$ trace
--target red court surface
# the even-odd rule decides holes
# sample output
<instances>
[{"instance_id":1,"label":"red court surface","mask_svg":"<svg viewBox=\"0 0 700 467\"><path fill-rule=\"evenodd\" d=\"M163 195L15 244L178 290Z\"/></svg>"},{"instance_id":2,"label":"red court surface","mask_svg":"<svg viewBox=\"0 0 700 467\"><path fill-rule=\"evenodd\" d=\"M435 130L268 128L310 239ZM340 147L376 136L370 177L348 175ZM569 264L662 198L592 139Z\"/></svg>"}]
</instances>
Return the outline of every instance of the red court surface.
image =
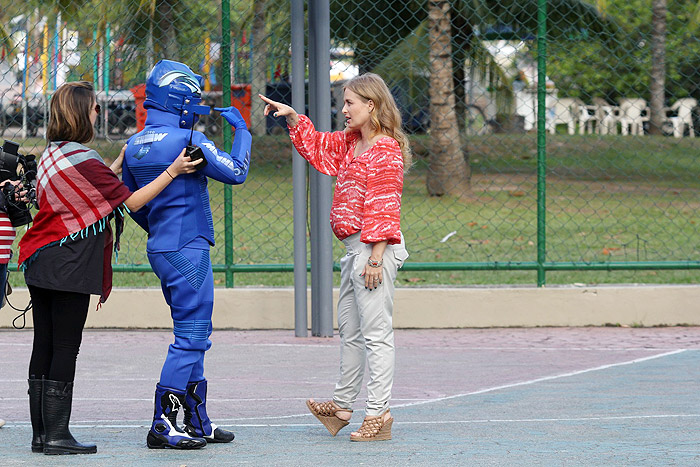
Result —
<instances>
[{"instance_id":1,"label":"red court surface","mask_svg":"<svg viewBox=\"0 0 700 467\"><path fill-rule=\"evenodd\" d=\"M77 439L98 443L98 455L55 458L31 453L26 374L32 339L31 331L0 330L0 417L8 421L0 431L0 465L213 465L347 465L364 463L376 465L700 465L700 327L641 328L590 328L522 328L431 330L400 330L396 331L397 363L392 406L394 420L392 441L372 443L350 443L349 432L361 424L364 393L360 394L351 425L334 438L306 411L305 398L329 399L338 372L339 338L295 338L292 331L215 331L206 363L209 391L208 411L214 421L235 431L237 440L228 445L211 445L198 452L150 451L144 444L153 409L153 391L172 335L167 331L86 331L78 361L72 424Z\"/></svg>"}]
</instances>

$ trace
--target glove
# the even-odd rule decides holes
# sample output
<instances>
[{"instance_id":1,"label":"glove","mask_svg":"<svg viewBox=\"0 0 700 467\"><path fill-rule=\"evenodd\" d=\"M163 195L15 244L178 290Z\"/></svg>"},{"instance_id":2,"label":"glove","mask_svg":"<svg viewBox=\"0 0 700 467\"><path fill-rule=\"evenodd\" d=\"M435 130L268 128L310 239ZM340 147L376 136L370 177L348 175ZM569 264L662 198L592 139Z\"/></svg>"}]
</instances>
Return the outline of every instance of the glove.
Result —
<instances>
[{"instance_id":1,"label":"glove","mask_svg":"<svg viewBox=\"0 0 700 467\"><path fill-rule=\"evenodd\" d=\"M223 108L215 107L214 110L219 111L229 124L236 129L247 130L247 126L245 121L240 112L235 106L231 106Z\"/></svg>"}]
</instances>

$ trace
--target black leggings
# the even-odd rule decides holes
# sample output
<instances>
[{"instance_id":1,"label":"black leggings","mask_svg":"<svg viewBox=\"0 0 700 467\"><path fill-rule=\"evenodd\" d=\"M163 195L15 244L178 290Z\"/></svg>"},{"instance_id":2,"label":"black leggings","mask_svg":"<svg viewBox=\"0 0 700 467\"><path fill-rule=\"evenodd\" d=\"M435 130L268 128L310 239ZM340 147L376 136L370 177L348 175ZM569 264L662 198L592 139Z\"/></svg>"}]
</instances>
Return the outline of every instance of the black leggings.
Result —
<instances>
[{"instance_id":1,"label":"black leggings","mask_svg":"<svg viewBox=\"0 0 700 467\"><path fill-rule=\"evenodd\" d=\"M28 286L32 302L32 312L34 327L33 348L29 368L29 377L39 379L43 377L54 381L73 382L75 374L76 362L82 338L82 333L87 316L90 299L90 295L86 294L45 289L33 286Z\"/></svg>"}]
</instances>

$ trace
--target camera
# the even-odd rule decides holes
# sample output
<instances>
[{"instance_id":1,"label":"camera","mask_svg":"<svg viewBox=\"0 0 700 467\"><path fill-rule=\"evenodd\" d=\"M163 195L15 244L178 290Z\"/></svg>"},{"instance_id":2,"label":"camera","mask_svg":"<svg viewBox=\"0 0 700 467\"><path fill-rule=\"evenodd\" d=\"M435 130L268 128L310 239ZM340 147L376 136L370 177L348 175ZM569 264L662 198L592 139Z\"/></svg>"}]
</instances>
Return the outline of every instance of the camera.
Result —
<instances>
[{"instance_id":1,"label":"camera","mask_svg":"<svg viewBox=\"0 0 700 467\"><path fill-rule=\"evenodd\" d=\"M6 180L21 181L23 188L7 182L2 188L2 195L4 199L7 213L13 227L25 225L32 222L30 207L37 207L36 188L37 163L35 155L19 155L19 144L6 139L0 151L0 184ZM28 201L19 201L20 193L23 189L27 192L22 197Z\"/></svg>"}]
</instances>

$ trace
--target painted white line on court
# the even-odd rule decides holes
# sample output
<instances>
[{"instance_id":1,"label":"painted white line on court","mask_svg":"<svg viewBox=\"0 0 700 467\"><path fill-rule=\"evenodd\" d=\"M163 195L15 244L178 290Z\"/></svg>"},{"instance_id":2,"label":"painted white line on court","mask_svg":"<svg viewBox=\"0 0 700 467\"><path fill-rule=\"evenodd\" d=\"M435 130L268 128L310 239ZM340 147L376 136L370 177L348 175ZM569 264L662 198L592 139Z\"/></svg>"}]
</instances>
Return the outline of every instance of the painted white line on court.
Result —
<instances>
[{"instance_id":1,"label":"painted white line on court","mask_svg":"<svg viewBox=\"0 0 700 467\"><path fill-rule=\"evenodd\" d=\"M655 419L678 418L699 418L700 414L656 414L654 415L640 415L618 416L582 417L559 418L523 419L495 419L440 421L421 421L393 422L400 425L441 424L441 423L452 424L483 423L530 423L553 422L582 421L628 420Z\"/></svg>"},{"instance_id":2,"label":"painted white line on court","mask_svg":"<svg viewBox=\"0 0 700 467\"><path fill-rule=\"evenodd\" d=\"M304 397L292 398L212 398L208 397L207 402L258 402L281 401L304 401L309 399ZM110 398L74 397L73 401L115 401L113 397ZM120 397L118 401L141 402L153 402L153 397L147 398L124 398ZM4 398L0 397L0 401L26 401L27 397L21 398ZM424 399L414 399L417 400L426 400ZM403 399L407 401L412 399Z\"/></svg>"},{"instance_id":3,"label":"painted white line on court","mask_svg":"<svg viewBox=\"0 0 700 467\"><path fill-rule=\"evenodd\" d=\"M237 344L225 344L228 347L292 347L314 347L312 348L321 347L334 348L338 347L338 343L332 345L326 344L302 344L270 343L241 343ZM221 344L223 348L224 344Z\"/></svg>"},{"instance_id":4,"label":"painted white line on court","mask_svg":"<svg viewBox=\"0 0 700 467\"><path fill-rule=\"evenodd\" d=\"M646 351L650 352L679 350L678 347L665 348L645 347L494 347L446 346L442 347L427 346L423 347L419 346L402 346L401 349L412 349L423 350L427 349L434 350L462 350L485 351L612 351L617 352L640 351ZM700 347L687 347L682 350L700 350Z\"/></svg>"},{"instance_id":5,"label":"painted white line on court","mask_svg":"<svg viewBox=\"0 0 700 467\"><path fill-rule=\"evenodd\" d=\"M603 365L586 369L533 379L484 389L471 392L436 398L424 401L416 402L394 406L395 408L402 407L408 407L438 402L474 395L482 394L499 390L517 387L574 376L591 372L627 365L639 363L655 359L673 355L685 352L686 348L664 353L617 363Z\"/></svg>"},{"instance_id":6,"label":"painted white line on court","mask_svg":"<svg viewBox=\"0 0 700 467\"><path fill-rule=\"evenodd\" d=\"M406 346L401 346L399 350L458 350L481 351L610 351L619 352L640 351L651 352L680 350L676 347L669 348L663 347L499 347L459 346L431 346L410 345ZM297 344L251 343L249 344L227 344L228 347L311 347L338 348L337 344L332 345L324 344ZM0 342L0 346L32 346L32 343L4 343ZM700 350L698 346L684 348L683 350ZM88 345L100 345L100 343L92 343Z\"/></svg>"},{"instance_id":7,"label":"painted white line on court","mask_svg":"<svg viewBox=\"0 0 700 467\"><path fill-rule=\"evenodd\" d=\"M330 348L338 348L340 341L332 345L323 343L315 344L298 344L276 343L234 343L220 344L214 341L214 346L219 348L224 347L300 347L323 348L323 347ZM113 343L90 342L88 345L92 347L103 346L112 347Z\"/></svg>"},{"instance_id":8,"label":"painted white line on court","mask_svg":"<svg viewBox=\"0 0 700 467\"><path fill-rule=\"evenodd\" d=\"M154 377L150 376L149 377L137 378L119 378L119 382L154 382ZM84 376L92 382L99 382L104 381L113 382L115 378L92 378L88 376L87 373L79 375L75 379L80 379ZM0 380L0 384L9 383L22 383L27 384L27 379L6 379L4 380ZM312 381L306 380L297 382L301 384L312 385L326 385L328 382L320 381ZM242 380L239 378L216 378L217 382L235 381L238 382Z\"/></svg>"},{"instance_id":9,"label":"painted white line on court","mask_svg":"<svg viewBox=\"0 0 700 467\"><path fill-rule=\"evenodd\" d=\"M673 351L646 357L610 364L549 376L504 385L496 386L466 393L459 394L437 398L422 400L405 404L399 404L392 407L397 408L409 407L439 402L506 389L528 385L546 381L550 381L563 378L616 367L639 363L686 352L686 349L679 349ZM282 416L250 417L226 420L219 422L223 425L229 422L234 422L244 420L278 420L309 416L313 414L307 413ZM111 420L102 421L98 420L96 421L75 421L77 427L81 424L86 427L101 426L103 422L111 422ZM141 427L150 425L137 425L125 424L123 425L114 425L114 427L131 428ZM313 425L259 425L262 426L315 426ZM681 417L685 416L692 417L697 415L670 415L667 417ZM412 422L415 423L432 423L430 422ZM21 426L25 424L16 424L16 426ZM89 424L100 424L98 425L87 425ZM362 412L362 410L357 410L357 412Z\"/></svg>"},{"instance_id":10,"label":"painted white line on court","mask_svg":"<svg viewBox=\"0 0 700 467\"><path fill-rule=\"evenodd\" d=\"M249 402L292 401L306 401L309 397L271 398L216 398L208 397L207 402L218 402L222 403L239 402L245 403ZM74 396L73 401L114 401L114 397L108 398L76 397ZM120 397L118 401L139 402L153 402L153 398L124 398ZM26 401L28 397L0 397L0 401ZM426 398L392 398L393 401L426 401Z\"/></svg>"},{"instance_id":11,"label":"painted white line on court","mask_svg":"<svg viewBox=\"0 0 700 467\"><path fill-rule=\"evenodd\" d=\"M525 419L486 419L464 420L406 421L395 421L394 425L435 425L450 424L454 425L465 424L488 424L511 423L534 423L590 421L635 420L664 419L700 418L700 414L656 414L650 415L609 416L587 417ZM217 426L224 427L245 428L268 427L318 427L319 423L237 423L237 421L246 419L233 419L231 420L220 420ZM138 423L116 423L108 424L101 421L71 423L71 428L149 428L151 424L146 422ZM6 427L31 427L29 422L8 423Z\"/></svg>"},{"instance_id":12,"label":"painted white line on court","mask_svg":"<svg viewBox=\"0 0 700 467\"><path fill-rule=\"evenodd\" d=\"M69 423L71 427L77 426L88 427L118 427L127 428L150 427L152 423L144 424L145 422L137 420L88 420L86 421L77 421ZM311 414L307 413L305 414L297 414L281 416L250 417L246 417L231 419L223 419L222 423L230 425L238 421L253 420L277 420L304 417ZM31 426L31 422L18 422L13 424L16 426ZM113 423L117 421L117 425ZM217 426L221 426L218 422ZM312 426L315 424L310 424L308 425ZM9 424L5 426L10 426Z\"/></svg>"}]
</instances>

